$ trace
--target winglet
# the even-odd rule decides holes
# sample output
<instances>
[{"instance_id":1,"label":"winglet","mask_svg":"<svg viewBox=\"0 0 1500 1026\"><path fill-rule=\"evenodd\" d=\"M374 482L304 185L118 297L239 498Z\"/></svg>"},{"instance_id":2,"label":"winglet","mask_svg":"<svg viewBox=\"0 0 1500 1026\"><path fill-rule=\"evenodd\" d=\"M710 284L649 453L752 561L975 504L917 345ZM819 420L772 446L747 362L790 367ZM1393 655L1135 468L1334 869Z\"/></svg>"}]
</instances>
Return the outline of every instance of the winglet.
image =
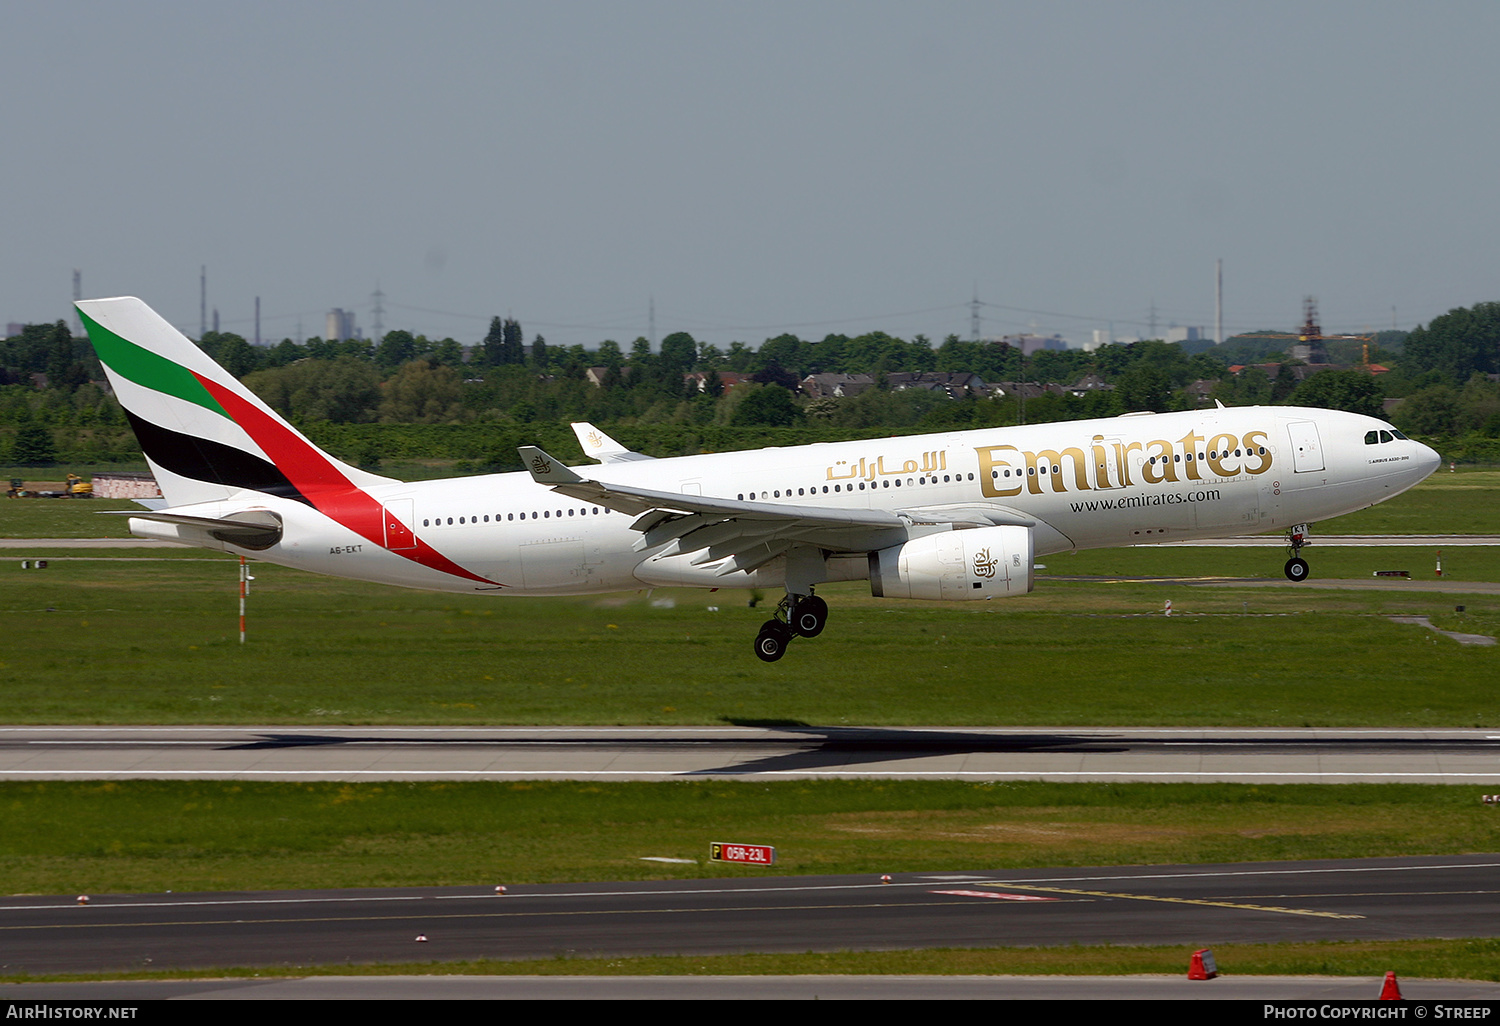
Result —
<instances>
[{"instance_id":1,"label":"winglet","mask_svg":"<svg viewBox=\"0 0 1500 1026\"><path fill-rule=\"evenodd\" d=\"M576 422L571 425L585 454L603 463L629 462L654 459L650 455L629 450L622 444L593 425L586 422Z\"/></svg>"},{"instance_id":2,"label":"winglet","mask_svg":"<svg viewBox=\"0 0 1500 1026\"><path fill-rule=\"evenodd\" d=\"M583 483L584 479L573 472L559 461L535 446L519 446L518 451L524 465L537 483L552 486Z\"/></svg>"}]
</instances>

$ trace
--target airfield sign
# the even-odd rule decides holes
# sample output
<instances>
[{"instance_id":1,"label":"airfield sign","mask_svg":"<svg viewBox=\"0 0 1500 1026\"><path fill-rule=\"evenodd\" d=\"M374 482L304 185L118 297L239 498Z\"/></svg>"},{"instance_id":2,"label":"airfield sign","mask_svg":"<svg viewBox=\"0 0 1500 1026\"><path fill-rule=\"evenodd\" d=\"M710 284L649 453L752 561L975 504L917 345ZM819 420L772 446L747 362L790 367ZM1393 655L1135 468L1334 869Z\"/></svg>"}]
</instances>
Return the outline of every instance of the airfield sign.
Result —
<instances>
[{"instance_id":1,"label":"airfield sign","mask_svg":"<svg viewBox=\"0 0 1500 1026\"><path fill-rule=\"evenodd\" d=\"M738 844L715 842L710 844L710 861L770 865L775 863L775 847L764 845Z\"/></svg>"}]
</instances>

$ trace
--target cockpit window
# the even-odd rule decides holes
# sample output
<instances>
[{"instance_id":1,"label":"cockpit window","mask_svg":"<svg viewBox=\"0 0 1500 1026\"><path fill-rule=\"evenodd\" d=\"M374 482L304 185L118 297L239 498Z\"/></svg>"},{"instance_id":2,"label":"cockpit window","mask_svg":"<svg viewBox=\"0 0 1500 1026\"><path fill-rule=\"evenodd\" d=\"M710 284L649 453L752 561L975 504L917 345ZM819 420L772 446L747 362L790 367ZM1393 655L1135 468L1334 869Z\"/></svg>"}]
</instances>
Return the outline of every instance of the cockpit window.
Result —
<instances>
[{"instance_id":1,"label":"cockpit window","mask_svg":"<svg viewBox=\"0 0 1500 1026\"><path fill-rule=\"evenodd\" d=\"M1372 430L1365 434L1364 439L1364 443L1368 445L1377 444L1378 440L1378 431Z\"/></svg>"},{"instance_id":2,"label":"cockpit window","mask_svg":"<svg viewBox=\"0 0 1500 1026\"><path fill-rule=\"evenodd\" d=\"M1389 430L1380 430L1380 441L1383 443L1394 440L1394 436Z\"/></svg>"}]
</instances>

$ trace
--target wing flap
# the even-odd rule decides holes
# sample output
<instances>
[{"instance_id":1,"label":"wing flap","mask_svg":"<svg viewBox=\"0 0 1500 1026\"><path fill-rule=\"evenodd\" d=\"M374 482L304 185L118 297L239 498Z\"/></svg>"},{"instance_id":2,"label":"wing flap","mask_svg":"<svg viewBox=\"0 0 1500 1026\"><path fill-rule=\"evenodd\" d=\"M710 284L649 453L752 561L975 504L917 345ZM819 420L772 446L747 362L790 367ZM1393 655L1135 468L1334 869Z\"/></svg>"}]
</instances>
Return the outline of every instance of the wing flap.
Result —
<instances>
[{"instance_id":1,"label":"wing flap","mask_svg":"<svg viewBox=\"0 0 1500 1026\"><path fill-rule=\"evenodd\" d=\"M972 524L983 526L1011 526L1034 527L1037 521L1021 515L986 506L968 506L957 505L937 507L903 507L899 512L914 523L937 524L941 523Z\"/></svg>"}]
</instances>

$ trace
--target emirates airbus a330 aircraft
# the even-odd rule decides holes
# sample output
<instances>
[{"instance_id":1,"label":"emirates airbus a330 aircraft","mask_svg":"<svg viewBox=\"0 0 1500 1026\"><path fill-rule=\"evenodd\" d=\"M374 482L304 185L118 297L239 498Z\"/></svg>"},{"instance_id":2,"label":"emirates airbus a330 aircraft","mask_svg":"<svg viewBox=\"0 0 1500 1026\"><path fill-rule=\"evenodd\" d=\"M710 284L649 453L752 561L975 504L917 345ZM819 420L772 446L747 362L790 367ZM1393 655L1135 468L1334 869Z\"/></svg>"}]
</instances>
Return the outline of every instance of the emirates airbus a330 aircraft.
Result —
<instances>
[{"instance_id":1,"label":"emirates airbus a330 aircraft","mask_svg":"<svg viewBox=\"0 0 1500 1026\"><path fill-rule=\"evenodd\" d=\"M762 660L779 660L794 637L815 637L823 631L829 610L814 588L828 581L868 580L874 596L953 601L1017 596L1032 591L1034 558L1059 551L1284 530L1291 550L1284 573L1297 582L1309 568L1299 555L1308 523L1370 506L1414 486L1438 467L1439 454L1377 419L1345 412L1287 407L1223 408L659 459L627 450L588 424L574 425L584 450L602 465L570 468L535 447L520 449L528 472L406 483L350 467L319 449L139 299L111 298L77 303L92 341L164 494L165 507L129 515L131 533L220 550L335 576L424 589L529 596L608 592L648 586L784 587L786 596L754 642Z\"/></svg>"}]
</instances>

